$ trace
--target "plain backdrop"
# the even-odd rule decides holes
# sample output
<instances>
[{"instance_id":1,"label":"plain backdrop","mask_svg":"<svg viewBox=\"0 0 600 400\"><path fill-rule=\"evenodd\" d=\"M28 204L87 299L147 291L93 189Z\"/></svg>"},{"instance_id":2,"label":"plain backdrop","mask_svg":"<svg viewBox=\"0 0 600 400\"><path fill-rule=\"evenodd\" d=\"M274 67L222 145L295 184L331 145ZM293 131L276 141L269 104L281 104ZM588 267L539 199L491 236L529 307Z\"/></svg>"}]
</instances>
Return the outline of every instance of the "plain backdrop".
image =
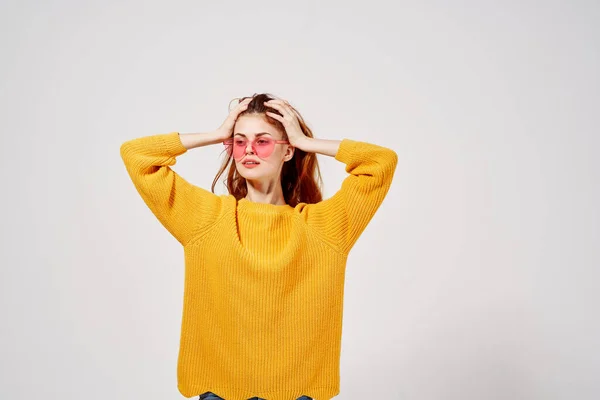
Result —
<instances>
[{"instance_id":1,"label":"plain backdrop","mask_svg":"<svg viewBox=\"0 0 600 400\"><path fill-rule=\"evenodd\" d=\"M439 400L600 399L600 215L599 109L600 101L600 4L592 1L295 1L172 1L10 1L1 2L2 37L0 175L2 186L0 397L7 399L181 399L175 379L183 297L184 259L180 245L159 223L136 192L119 155L120 144L129 139L158 133L211 131L224 122L231 98L268 91L287 100L301 112L317 138L363 140L395 149L400 159L389 194L350 254L346 278L339 400ZM216 145L195 149L179 157L174 169L192 183L210 189L224 150ZM347 175L341 162L320 154L325 199L337 191ZM220 181L215 192L226 193Z\"/></svg>"}]
</instances>

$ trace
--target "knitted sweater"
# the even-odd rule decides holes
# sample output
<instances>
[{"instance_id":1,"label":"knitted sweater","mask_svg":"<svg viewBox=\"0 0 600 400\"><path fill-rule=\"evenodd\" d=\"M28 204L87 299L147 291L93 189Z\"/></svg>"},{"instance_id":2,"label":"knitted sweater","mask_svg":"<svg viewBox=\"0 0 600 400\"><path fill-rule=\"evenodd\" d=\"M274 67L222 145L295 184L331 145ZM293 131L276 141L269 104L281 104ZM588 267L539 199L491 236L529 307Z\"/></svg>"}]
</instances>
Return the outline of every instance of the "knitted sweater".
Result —
<instances>
[{"instance_id":1,"label":"knitted sweater","mask_svg":"<svg viewBox=\"0 0 600 400\"><path fill-rule=\"evenodd\" d=\"M128 140L121 145L120 153L132 182L145 203L160 222L182 244L185 260L183 307L177 373L178 391L187 398L211 391L228 400L244 400L256 396L270 400L291 400L306 394L316 400L327 400L339 394L341 341L345 268L349 252L383 201L391 184L397 163L397 155L393 150L373 144L347 139L342 140L335 159L345 164L348 175L337 192L329 198L314 204L301 203L295 206L258 203L228 195L218 195L188 182L171 168L176 162L176 157L186 152L177 131Z\"/></svg>"}]
</instances>

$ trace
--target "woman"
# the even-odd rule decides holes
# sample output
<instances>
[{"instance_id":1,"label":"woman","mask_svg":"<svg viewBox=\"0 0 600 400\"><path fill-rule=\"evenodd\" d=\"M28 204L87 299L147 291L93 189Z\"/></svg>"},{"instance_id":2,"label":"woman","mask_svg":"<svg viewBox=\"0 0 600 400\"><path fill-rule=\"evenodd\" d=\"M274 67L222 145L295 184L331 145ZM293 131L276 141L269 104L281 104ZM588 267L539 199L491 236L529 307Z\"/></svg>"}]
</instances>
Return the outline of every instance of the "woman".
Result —
<instances>
[{"instance_id":1,"label":"woman","mask_svg":"<svg viewBox=\"0 0 600 400\"><path fill-rule=\"evenodd\" d=\"M267 94L256 94L240 100L219 129L205 133L165 133L129 140L121 145L121 155L130 177L145 203L164 226L183 246L185 261L184 299L178 362L178 390L186 397L198 396L202 399L328 400L339 394L344 275L348 254L382 203L390 187L397 163L397 154L389 148L350 139L328 140L315 138L296 109L286 101ZM226 160L209 191L192 184L171 169L177 157L191 149L212 144L225 144ZM340 188L331 198L324 200L314 178L318 168L316 154L328 155L345 164L348 174ZM214 194L215 182L227 168L227 195Z\"/></svg>"}]
</instances>

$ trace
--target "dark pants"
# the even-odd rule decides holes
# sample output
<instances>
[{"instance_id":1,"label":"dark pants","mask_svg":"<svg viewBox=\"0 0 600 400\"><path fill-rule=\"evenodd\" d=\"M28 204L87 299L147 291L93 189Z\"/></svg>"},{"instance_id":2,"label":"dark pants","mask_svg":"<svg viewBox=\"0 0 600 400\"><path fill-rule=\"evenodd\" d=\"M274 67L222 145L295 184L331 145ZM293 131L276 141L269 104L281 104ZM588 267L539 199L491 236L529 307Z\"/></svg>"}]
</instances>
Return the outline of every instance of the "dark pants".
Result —
<instances>
[{"instance_id":1,"label":"dark pants","mask_svg":"<svg viewBox=\"0 0 600 400\"><path fill-rule=\"evenodd\" d=\"M199 395L199 400L226 400L211 392L204 392L206 393ZM298 400L313 400L311 397L307 396L302 396L297 399ZM249 399L247 400L265 400L258 397L253 397Z\"/></svg>"}]
</instances>

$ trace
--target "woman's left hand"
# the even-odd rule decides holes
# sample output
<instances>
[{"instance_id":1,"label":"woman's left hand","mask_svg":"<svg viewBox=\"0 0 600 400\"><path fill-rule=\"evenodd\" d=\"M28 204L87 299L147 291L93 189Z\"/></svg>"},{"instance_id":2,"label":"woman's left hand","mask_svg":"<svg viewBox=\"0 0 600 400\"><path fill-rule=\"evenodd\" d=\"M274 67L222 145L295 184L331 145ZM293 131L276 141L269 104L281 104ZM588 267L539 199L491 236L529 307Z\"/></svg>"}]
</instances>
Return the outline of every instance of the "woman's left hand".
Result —
<instances>
[{"instance_id":1,"label":"woman's left hand","mask_svg":"<svg viewBox=\"0 0 600 400\"><path fill-rule=\"evenodd\" d=\"M284 116L281 116L275 113L266 111L266 114L282 123L285 128L289 143L293 146L302 150L302 143L310 138L303 133L296 115L287 101L278 99L265 101L265 105L266 105L279 111Z\"/></svg>"}]
</instances>

